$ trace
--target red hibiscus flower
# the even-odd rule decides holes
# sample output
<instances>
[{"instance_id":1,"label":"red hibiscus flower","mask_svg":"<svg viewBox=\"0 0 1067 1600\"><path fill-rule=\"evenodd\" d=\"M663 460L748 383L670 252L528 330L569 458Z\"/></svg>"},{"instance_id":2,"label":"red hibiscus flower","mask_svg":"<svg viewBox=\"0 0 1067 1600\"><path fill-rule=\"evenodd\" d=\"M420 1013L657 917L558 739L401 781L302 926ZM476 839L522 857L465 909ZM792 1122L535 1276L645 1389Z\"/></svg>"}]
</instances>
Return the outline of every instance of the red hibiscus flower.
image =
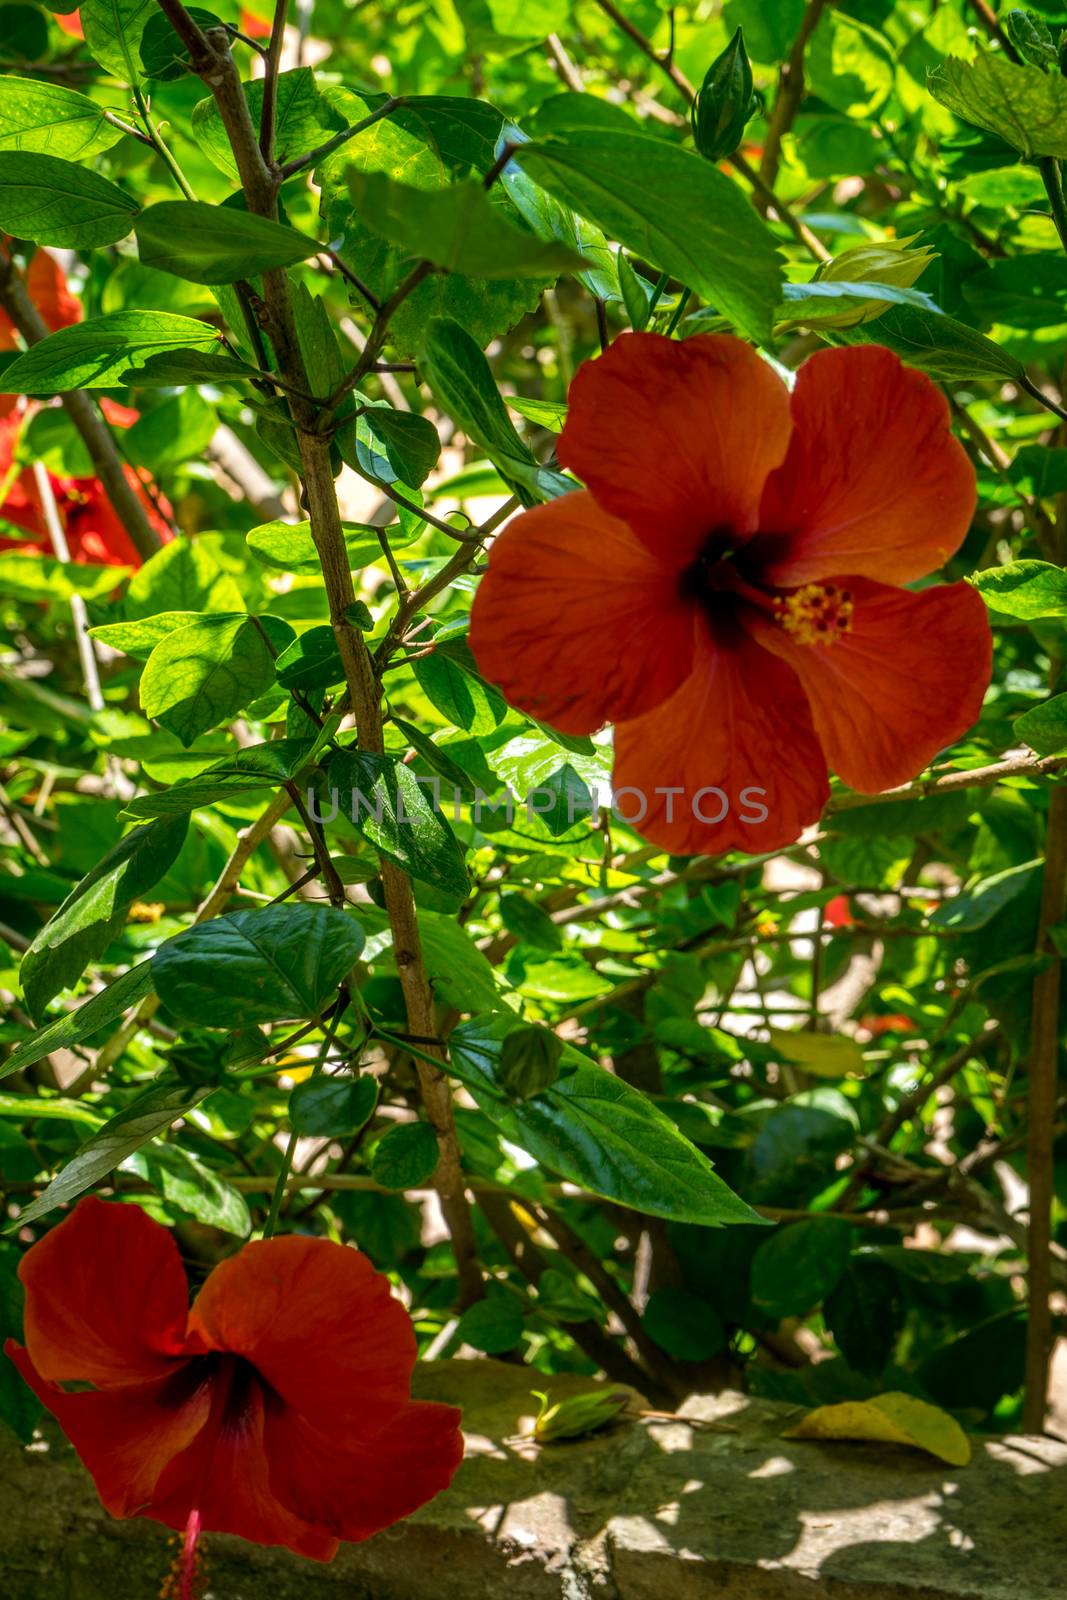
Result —
<instances>
[{"instance_id":1,"label":"red hibiscus flower","mask_svg":"<svg viewBox=\"0 0 1067 1600\"><path fill-rule=\"evenodd\" d=\"M822 350L802 365L793 393L746 343L725 334L674 341L655 334L626 334L579 370L558 456L588 487L517 517L496 541L473 607L470 642L481 669L519 708L569 734L588 734L608 720L616 722L614 778L618 809L651 841L677 854L773 849L793 841L818 817L828 796L828 766L856 790L874 794L909 779L975 722L991 672L991 636L982 598L965 582L911 592L901 586L936 570L961 545L976 503L974 472L950 431L947 404L931 382L880 347Z\"/></svg>"},{"instance_id":2,"label":"red hibiscus flower","mask_svg":"<svg viewBox=\"0 0 1067 1600\"><path fill-rule=\"evenodd\" d=\"M294 1236L249 1244L211 1272L190 1311L185 1274L172 1236L135 1206L88 1198L25 1255L19 1270L26 1291L25 1348L9 1340L5 1348L28 1384L57 1419L92 1475L106 1510L121 1518L143 1515L187 1532L187 1552L200 1530L226 1532L328 1562L342 1539L360 1541L408 1514L447 1486L463 1455L458 1409L409 1399L416 1349L409 1317L363 1254L325 1240ZM93 1390L68 1393L63 1384L91 1382Z\"/></svg>"},{"instance_id":3,"label":"red hibiscus flower","mask_svg":"<svg viewBox=\"0 0 1067 1600\"><path fill-rule=\"evenodd\" d=\"M142 560L98 479L90 477L59 477L50 473L49 480L66 534L72 560L94 564L139 567ZM47 524L34 474L29 468L10 478L22 418L0 415L0 520L23 530L30 539L0 538L0 550L14 550L28 554L52 550ZM149 521L165 544L172 538L169 502L157 491L153 501L142 478L128 465L124 473L145 506ZM105 415L114 425L129 426L139 413L104 400Z\"/></svg>"}]
</instances>

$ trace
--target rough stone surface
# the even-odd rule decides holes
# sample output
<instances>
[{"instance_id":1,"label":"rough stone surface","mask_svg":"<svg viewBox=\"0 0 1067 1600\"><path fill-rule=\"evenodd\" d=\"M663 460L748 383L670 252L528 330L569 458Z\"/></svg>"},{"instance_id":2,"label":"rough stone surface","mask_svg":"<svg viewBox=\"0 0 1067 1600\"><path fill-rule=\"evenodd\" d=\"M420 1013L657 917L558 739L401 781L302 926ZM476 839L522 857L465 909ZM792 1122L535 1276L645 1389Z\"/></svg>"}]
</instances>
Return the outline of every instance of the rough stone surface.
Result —
<instances>
[{"instance_id":1,"label":"rough stone surface","mask_svg":"<svg viewBox=\"0 0 1067 1600\"><path fill-rule=\"evenodd\" d=\"M936 1600L1062 1600L1067 1588L1067 1447L1047 1439L977 1440L973 1463L960 1470L896 1447L787 1441L780 1437L793 1412L735 1394L690 1399L681 1420L640 1422L596 1438L538 1449L521 1432L533 1409L530 1371L490 1361L422 1367L417 1392L463 1405L469 1454L451 1489L403 1525L359 1546L347 1546L328 1567L218 1536L207 1540L209 1600L704 1600ZM173 1553L166 1531L149 1522L115 1523L99 1508L91 1483L68 1447L49 1429L42 1442L24 1451L8 1435L0 1444L0 1597L14 1600L155 1600ZM588 1387L587 1380L553 1380L553 1392ZM700 1423L729 1421L735 1433L702 1428Z\"/></svg>"}]
</instances>

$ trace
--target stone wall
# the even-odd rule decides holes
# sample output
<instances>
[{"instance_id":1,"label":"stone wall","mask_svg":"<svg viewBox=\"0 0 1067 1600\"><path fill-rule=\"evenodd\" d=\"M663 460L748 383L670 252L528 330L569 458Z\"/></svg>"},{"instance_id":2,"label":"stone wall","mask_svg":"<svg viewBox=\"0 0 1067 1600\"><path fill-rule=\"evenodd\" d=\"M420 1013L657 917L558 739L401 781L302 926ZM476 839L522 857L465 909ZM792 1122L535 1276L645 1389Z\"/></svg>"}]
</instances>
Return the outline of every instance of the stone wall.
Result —
<instances>
[{"instance_id":1,"label":"stone wall","mask_svg":"<svg viewBox=\"0 0 1067 1600\"><path fill-rule=\"evenodd\" d=\"M537 1448L521 1432L533 1409L530 1371L496 1362L462 1362L420 1368L417 1392L464 1406L468 1456L450 1490L403 1525L359 1546L345 1547L331 1566L323 1566L219 1536L207 1539L209 1600L664 1600L935 1600L1062 1600L1067 1593L1067 1446L1048 1439L977 1440L973 1463L959 1470L897 1447L789 1442L779 1436L793 1413L737 1394L692 1398L678 1421L644 1420L596 1438ZM65 1443L52 1430L26 1451L7 1434L0 1443L0 1597L4 1600L155 1600L173 1554L167 1531L145 1521L115 1523L99 1507L91 1482ZM589 1387L585 1379L552 1382L553 1391Z\"/></svg>"}]
</instances>

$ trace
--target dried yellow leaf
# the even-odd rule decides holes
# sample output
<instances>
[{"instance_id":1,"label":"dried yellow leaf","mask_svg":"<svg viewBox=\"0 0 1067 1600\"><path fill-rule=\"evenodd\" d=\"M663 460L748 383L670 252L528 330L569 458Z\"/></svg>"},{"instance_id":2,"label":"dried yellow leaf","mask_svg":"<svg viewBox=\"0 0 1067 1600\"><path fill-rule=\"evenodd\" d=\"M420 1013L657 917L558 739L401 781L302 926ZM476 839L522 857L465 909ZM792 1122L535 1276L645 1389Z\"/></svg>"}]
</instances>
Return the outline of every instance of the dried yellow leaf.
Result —
<instances>
[{"instance_id":1,"label":"dried yellow leaf","mask_svg":"<svg viewBox=\"0 0 1067 1600\"><path fill-rule=\"evenodd\" d=\"M786 1432L785 1437L802 1439L851 1440L898 1443L918 1448L953 1466L966 1466L971 1458L970 1442L955 1420L943 1410L905 1393L892 1392L864 1401L853 1401L819 1407Z\"/></svg>"}]
</instances>

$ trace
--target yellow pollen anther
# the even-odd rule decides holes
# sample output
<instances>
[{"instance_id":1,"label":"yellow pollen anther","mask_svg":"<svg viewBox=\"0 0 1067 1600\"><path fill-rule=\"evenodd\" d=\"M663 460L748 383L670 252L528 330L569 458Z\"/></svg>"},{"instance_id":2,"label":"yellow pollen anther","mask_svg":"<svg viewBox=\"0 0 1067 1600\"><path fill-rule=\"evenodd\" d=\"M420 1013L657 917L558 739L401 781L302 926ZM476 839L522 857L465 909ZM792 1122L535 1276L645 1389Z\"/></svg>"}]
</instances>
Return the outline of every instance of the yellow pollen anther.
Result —
<instances>
[{"instance_id":1,"label":"yellow pollen anther","mask_svg":"<svg viewBox=\"0 0 1067 1600\"><path fill-rule=\"evenodd\" d=\"M842 634L851 631L854 603L850 592L829 584L809 583L787 595L777 597L774 601L775 621L799 643L805 645L820 644L829 645Z\"/></svg>"}]
</instances>

